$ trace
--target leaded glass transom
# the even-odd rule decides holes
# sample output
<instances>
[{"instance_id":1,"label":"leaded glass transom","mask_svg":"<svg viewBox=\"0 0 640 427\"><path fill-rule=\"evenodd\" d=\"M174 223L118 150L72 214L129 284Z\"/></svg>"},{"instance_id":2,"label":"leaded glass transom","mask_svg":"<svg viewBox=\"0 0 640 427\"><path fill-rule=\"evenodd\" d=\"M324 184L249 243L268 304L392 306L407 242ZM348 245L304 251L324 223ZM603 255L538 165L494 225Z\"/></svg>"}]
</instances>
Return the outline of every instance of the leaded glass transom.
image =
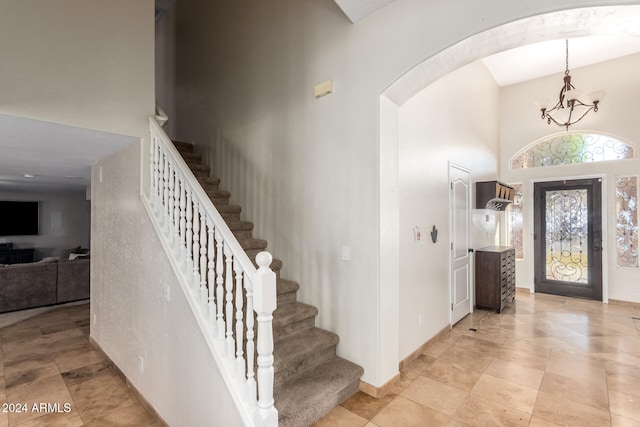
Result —
<instances>
[{"instance_id":1,"label":"leaded glass transom","mask_svg":"<svg viewBox=\"0 0 640 427\"><path fill-rule=\"evenodd\" d=\"M634 148L630 145L613 137L590 133L563 133L536 143L512 159L511 164L512 169L528 168L596 162L634 158Z\"/></svg>"}]
</instances>

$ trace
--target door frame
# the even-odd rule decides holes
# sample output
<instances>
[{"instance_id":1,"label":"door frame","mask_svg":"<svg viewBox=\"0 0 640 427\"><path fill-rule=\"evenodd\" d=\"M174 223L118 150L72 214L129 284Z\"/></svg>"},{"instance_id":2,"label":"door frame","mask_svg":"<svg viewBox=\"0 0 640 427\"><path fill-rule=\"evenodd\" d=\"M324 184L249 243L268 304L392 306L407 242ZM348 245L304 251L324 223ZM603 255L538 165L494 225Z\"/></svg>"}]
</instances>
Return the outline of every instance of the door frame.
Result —
<instances>
[{"instance_id":1,"label":"door frame","mask_svg":"<svg viewBox=\"0 0 640 427\"><path fill-rule=\"evenodd\" d=\"M451 170L453 167L469 174L469 180L468 209L469 210L467 232L468 230L468 240L470 249L473 245L472 238L473 234L471 229L472 225L471 216L472 216L473 184L472 170L452 161L448 161L448 178L447 182L449 199L449 227L448 258L449 262L448 266L449 318L449 325L453 328L453 311L451 308L453 304L453 295L452 291L453 279L453 251L451 250L453 243L453 205L454 201L452 196L451 187ZM475 276L473 273L475 269L474 257L469 254L469 314L474 313L475 293Z\"/></svg>"},{"instance_id":2,"label":"door frame","mask_svg":"<svg viewBox=\"0 0 640 427\"><path fill-rule=\"evenodd\" d=\"M609 303L608 264L609 257L608 252L608 206L609 202L608 195L608 184L606 174L592 174L587 175L558 176L546 178L533 178L529 180L528 186L528 193L526 199L528 206L527 211L529 219L529 244L527 245L530 258L528 261L531 271L529 287L531 293L535 293L535 283L533 271L535 267L534 264L535 248L534 239L534 223L535 219L534 204L534 183L566 180L595 179L601 179L601 200L602 242L602 303Z\"/></svg>"}]
</instances>

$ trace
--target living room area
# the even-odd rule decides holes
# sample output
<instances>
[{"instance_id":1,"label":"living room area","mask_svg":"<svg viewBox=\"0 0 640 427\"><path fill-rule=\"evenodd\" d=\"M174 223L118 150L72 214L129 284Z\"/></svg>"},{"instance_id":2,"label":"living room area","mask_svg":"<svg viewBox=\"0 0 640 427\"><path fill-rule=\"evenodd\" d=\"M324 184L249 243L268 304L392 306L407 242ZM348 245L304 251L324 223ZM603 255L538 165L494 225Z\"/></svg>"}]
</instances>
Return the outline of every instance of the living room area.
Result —
<instances>
[{"instance_id":1,"label":"living room area","mask_svg":"<svg viewBox=\"0 0 640 427\"><path fill-rule=\"evenodd\" d=\"M0 190L0 296L0 314L89 299L90 294L90 236L91 208L87 190L80 188L55 189L32 186L28 188L16 186L12 189Z\"/></svg>"}]
</instances>

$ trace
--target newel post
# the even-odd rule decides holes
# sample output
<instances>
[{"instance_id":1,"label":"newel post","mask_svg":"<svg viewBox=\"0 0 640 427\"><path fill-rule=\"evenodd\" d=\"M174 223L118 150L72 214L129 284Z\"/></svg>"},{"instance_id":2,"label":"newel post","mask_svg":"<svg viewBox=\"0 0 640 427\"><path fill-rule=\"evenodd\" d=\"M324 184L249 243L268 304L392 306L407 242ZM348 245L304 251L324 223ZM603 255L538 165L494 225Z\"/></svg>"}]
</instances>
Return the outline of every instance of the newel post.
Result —
<instances>
[{"instance_id":1,"label":"newel post","mask_svg":"<svg viewBox=\"0 0 640 427\"><path fill-rule=\"evenodd\" d=\"M274 404L273 391L274 383L273 331L272 327L273 311L277 308L276 275L270 268L272 257L270 253L262 251L255 257L259 268L253 280L254 288L254 310L257 315L257 354L258 412L264 426L278 426L278 414Z\"/></svg>"}]
</instances>

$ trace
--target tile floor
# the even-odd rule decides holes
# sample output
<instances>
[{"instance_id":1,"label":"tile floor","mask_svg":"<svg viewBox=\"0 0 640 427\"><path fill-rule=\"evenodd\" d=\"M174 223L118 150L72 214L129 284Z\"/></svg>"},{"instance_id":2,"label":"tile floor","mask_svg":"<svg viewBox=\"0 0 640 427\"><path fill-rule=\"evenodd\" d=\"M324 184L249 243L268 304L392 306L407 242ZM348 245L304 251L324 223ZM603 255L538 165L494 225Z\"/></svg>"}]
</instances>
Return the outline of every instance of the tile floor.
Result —
<instances>
[{"instance_id":1,"label":"tile floor","mask_svg":"<svg viewBox=\"0 0 640 427\"><path fill-rule=\"evenodd\" d=\"M518 291L516 304L497 314L480 310L464 319L448 334L430 345L418 358L403 369L400 380L388 396L378 400L359 392L317 423L316 427L364 426L368 427L433 426L623 426L640 427L640 319L640 306L610 304ZM27 411L0 411L0 426L158 426L100 353L89 345L89 304L54 308L0 329L0 404L27 404Z\"/></svg>"},{"instance_id":2,"label":"tile floor","mask_svg":"<svg viewBox=\"0 0 640 427\"><path fill-rule=\"evenodd\" d=\"M531 426L542 427L559 426L594 427L611 426L640 427L640 318L640 305L603 304L598 302L518 291L515 306L508 307L500 314L478 311L464 319L448 334L430 345L418 358L403 369L400 380L389 395L381 399L374 399L360 392L346 401L317 423L315 427L329 427L472 426Z\"/></svg>"},{"instance_id":3,"label":"tile floor","mask_svg":"<svg viewBox=\"0 0 640 427\"><path fill-rule=\"evenodd\" d=\"M91 346L89 340L89 304L65 306L49 310L0 329L0 422L0 427L30 427L41 426L64 427L87 426L97 427L116 426L152 426L159 425L138 401L121 377L116 374L102 354Z\"/></svg>"}]
</instances>

